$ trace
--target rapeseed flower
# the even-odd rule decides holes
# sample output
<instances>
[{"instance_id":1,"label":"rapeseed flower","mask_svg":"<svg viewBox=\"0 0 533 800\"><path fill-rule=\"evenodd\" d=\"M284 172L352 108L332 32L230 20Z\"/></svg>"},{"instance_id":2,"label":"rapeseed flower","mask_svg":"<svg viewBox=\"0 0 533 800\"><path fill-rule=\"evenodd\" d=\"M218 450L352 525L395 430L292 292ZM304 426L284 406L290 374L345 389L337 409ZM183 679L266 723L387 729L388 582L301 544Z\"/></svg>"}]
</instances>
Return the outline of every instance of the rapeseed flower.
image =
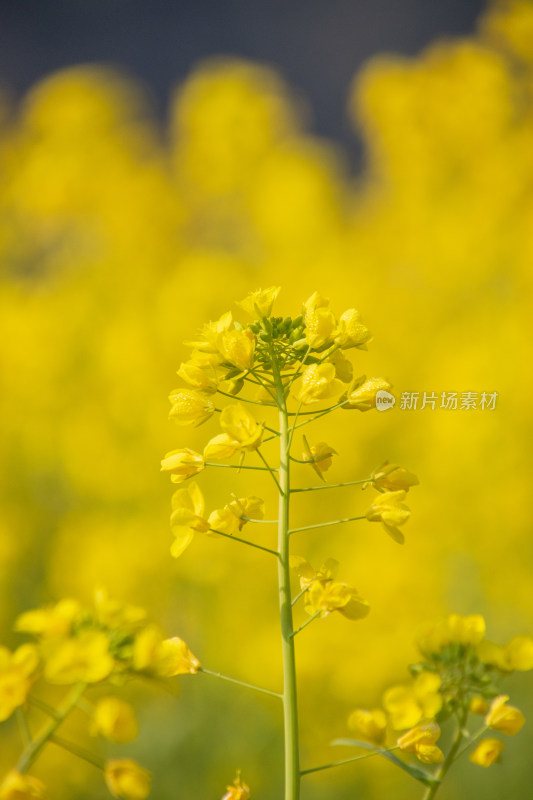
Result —
<instances>
[{"instance_id":1,"label":"rapeseed flower","mask_svg":"<svg viewBox=\"0 0 533 800\"><path fill-rule=\"evenodd\" d=\"M254 319L270 316L273 305L282 287L271 287L264 290L260 289L249 293L245 299L236 303Z\"/></svg>"},{"instance_id":2,"label":"rapeseed flower","mask_svg":"<svg viewBox=\"0 0 533 800\"><path fill-rule=\"evenodd\" d=\"M302 455L302 459L309 464L320 478L324 481L323 473L327 471L331 466L333 458L338 453L330 446L324 442L320 442L310 446L305 436L303 436L304 448Z\"/></svg>"},{"instance_id":3,"label":"rapeseed flower","mask_svg":"<svg viewBox=\"0 0 533 800\"><path fill-rule=\"evenodd\" d=\"M336 325L336 321L334 315L328 308L329 300L323 297L316 291L304 304L305 339L308 346L313 349L317 349L333 341L333 333Z\"/></svg>"},{"instance_id":4,"label":"rapeseed flower","mask_svg":"<svg viewBox=\"0 0 533 800\"><path fill-rule=\"evenodd\" d=\"M124 800L145 800L148 796L150 792L151 779L150 773L131 759L115 759L107 762L104 771L105 782L112 796Z\"/></svg>"},{"instance_id":5,"label":"rapeseed flower","mask_svg":"<svg viewBox=\"0 0 533 800\"><path fill-rule=\"evenodd\" d=\"M413 486L418 485L419 481L416 475L413 474L403 467L385 461L381 466L373 471L371 477L371 482L377 489L390 492L401 490L407 491Z\"/></svg>"},{"instance_id":6,"label":"rapeseed flower","mask_svg":"<svg viewBox=\"0 0 533 800\"><path fill-rule=\"evenodd\" d=\"M169 397L172 407L168 416L180 426L191 425L198 426L210 418L215 411L214 403L206 396L193 389L181 388L173 391Z\"/></svg>"},{"instance_id":7,"label":"rapeseed flower","mask_svg":"<svg viewBox=\"0 0 533 800\"><path fill-rule=\"evenodd\" d=\"M15 770L8 772L0 785L0 800L46 800L47 795L44 783L35 777L26 774L22 774Z\"/></svg>"},{"instance_id":8,"label":"rapeseed flower","mask_svg":"<svg viewBox=\"0 0 533 800\"><path fill-rule=\"evenodd\" d=\"M93 714L92 722L90 731L92 735L100 735L111 741L118 743L124 743L132 741L136 738L138 731L138 725L133 708L129 703L116 697L111 696L98 699Z\"/></svg>"},{"instance_id":9,"label":"rapeseed flower","mask_svg":"<svg viewBox=\"0 0 533 800\"><path fill-rule=\"evenodd\" d=\"M220 423L225 433L217 435L210 440L204 449L204 458L228 458L238 451L251 451L256 449L260 446L263 433L263 424L257 423L252 415L242 403L225 406L220 416Z\"/></svg>"},{"instance_id":10,"label":"rapeseed flower","mask_svg":"<svg viewBox=\"0 0 533 800\"><path fill-rule=\"evenodd\" d=\"M49 640L43 647L43 655L45 663L44 673L47 680L54 684L97 683L108 677L113 670L115 663L113 658L109 651L109 640L107 635L100 631L89 630L80 632L75 638L61 639L56 642Z\"/></svg>"},{"instance_id":11,"label":"rapeseed flower","mask_svg":"<svg viewBox=\"0 0 533 800\"><path fill-rule=\"evenodd\" d=\"M354 309L347 309L340 317L336 328L334 332L334 342L343 349L353 348L366 349L366 343L372 338L371 334L366 327L360 320L360 316L358 311Z\"/></svg>"},{"instance_id":12,"label":"rapeseed flower","mask_svg":"<svg viewBox=\"0 0 533 800\"><path fill-rule=\"evenodd\" d=\"M381 745L385 740L387 724L387 720L385 712L381 709L365 710L367 709L356 709L350 715L348 719L348 727L358 736L377 745Z\"/></svg>"},{"instance_id":13,"label":"rapeseed flower","mask_svg":"<svg viewBox=\"0 0 533 800\"><path fill-rule=\"evenodd\" d=\"M363 375L353 381L346 393L346 398L343 404L342 408L347 409L357 409L364 412L376 407L376 395L378 391L390 391L392 387L390 383L384 378L367 378Z\"/></svg>"},{"instance_id":14,"label":"rapeseed flower","mask_svg":"<svg viewBox=\"0 0 533 800\"><path fill-rule=\"evenodd\" d=\"M384 493L375 498L372 504L367 510L365 515L368 521L381 522L389 535L397 542L401 544L404 542L404 536L398 528L398 526L402 525L409 519L410 511L402 502L405 498L406 494L405 490Z\"/></svg>"},{"instance_id":15,"label":"rapeseed flower","mask_svg":"<svg viewBox=\"0 0 533 800\"><path fill-rule=\"evenodd\" d=\"M501 759L501 753L505 748L505 744L499 740L494 738L487 738L480 741L474 751L470 754L469 759L474 764L484 767L488 767Z\"/></svg>"},{"instance_id":16,"label":"rapeseed flower","mask_svg":"<svg viewBox=\"0 0 533 800\"><path fill-rule=\"evenodd\" d=\"M512 706L507 706L508 695L499 695L492 702L489 710L485 718L485 725L490 728L501 732L507 735L515 735L522 728L525 723L525 718L520 710Z\"/></svg>"},{"instance_id":17,"label":"rapeseed flower","mask_svg":"<svg viewBox=\"0 0 533 800\"><path fill-rule=\"evenodd\" d=\"M247 784L241 781L240 770L239 770L232 786L227 786L227 791L221 800L250 800L250 790Z\"/></svg>"},{"instance_id":18,"label":"rapeseed flower","mask_svg":"<svg viewBox=\"0 0 533 800\"><path fill-rule=\"evenodd\" d=\"M15 630L39 636L49 637L60 636L68 636L81 611L81 604L76 600L66 597L53 606L26 611L17 618L14 626Z\"/></svg>"},{"instance_id":19,"label":"rapeseed flower","mask_svg":"<svg viewBox=\"0 0 533 800\"><path fill-rule=\"evenodd\" d=\"M231 535L239 532L249 519L256 519L260 520L264 518L264 501L251 495L250 497L236 498L221 509L217 509L211 513L208 520L210 529L213 533L219 532Z\"/></svg>"},{"instance_id":20,"label":"rapeseed flower","mask_svg":"<svg viewBox=\"0 0 533 800\"><path fill-rule=\"evenodd\" d=\"M171 528L175 539L171 547L171 554L176 558L180 556L192 541L196 532L208 532L210 525L204 517L205 503L203 495L197 483L191 482L188 486L176 491L172 498Z\"/></svg>"},{"instance_id":21,"label":"rapeseed flower","mask_svg":"<svg viewBox=\"0 0 533 800\"><path fill-rule=\"evenodd\" d=\"M418 759L424 763L430 764L441 763L444 761L444 755L440 749L434 744L440 736L440 728L435 722L426 722L420 724L403 734L397 741L397 743L403 752L414 753Z\"/></svg>"},{"instance_id":22,"label":"rapeseed flower","mask_svg":"<svg viewBox=\"0 0 533 800\"><path fill-rule=\"evenodd\" d=\"M251 330L247 329L241 330L235 329L223 332L219 337L217 341L218 348L225 361L244 372L253 368L256 339L255 336Z\"/></svg>"},{"instance_id":23,"label":"rapeseed flower","mask_svg":"<svg viewBox=\"0 0 533 800\"><path fill-rule=\"evenodd\" d=\"M200 666L199 660L195 657L186 643L179 637L166 638L157 625L149 625L136 636L133 648L133 665L135 670L163 678L173 677L182 674L196 674Z\"/></svg>"},{"instance_id":24,"label":"rapeseed flower","mask_svg":"<svg viewBox=\"0 0 533 800\"><path fill-rule=\"evenodd\" d=\"M205 462L202 455L188 448L182 448L168 452L161 462L161 471L170 473L172 483L180 483L197 474L205 469Z\"/></svg>"},{"instance_id":25,"label":"rapeseed flower","mask_svg":"<svg viewBox=\"0 0 533 800\"><path fill-rule=\"evenodd\" d=\"M328 363L321 364L312 364L304 368L301 376L294 383L292 389L292 394L301 404L305 405L338 396L343 392L346 387L342 382L335 377L335 365Z\"/></svg>"},{"instance_id":26,"label":"rapeseed flower","mask_svg":"<svg viewBox=\"0 0 533 800\"><path fill-rule=\"evenodd\" d=\"M37 650L33 644L26 644L21 646L13 653L5 647L0 647L0 721L8 719L17 707L22 706L25 702L33 681L33 676L39 664L39 658Z\"/></svg>"}]
</instances>

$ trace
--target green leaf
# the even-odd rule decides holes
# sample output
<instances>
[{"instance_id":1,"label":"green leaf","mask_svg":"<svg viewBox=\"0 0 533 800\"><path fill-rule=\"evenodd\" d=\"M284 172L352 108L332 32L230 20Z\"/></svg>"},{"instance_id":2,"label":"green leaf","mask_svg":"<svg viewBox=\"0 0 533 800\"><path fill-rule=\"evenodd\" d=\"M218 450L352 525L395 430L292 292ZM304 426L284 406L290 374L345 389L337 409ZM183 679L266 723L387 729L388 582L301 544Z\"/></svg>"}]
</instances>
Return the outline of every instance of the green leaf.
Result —
<instances>
[{"instance_id":1,"label":"green leaf","mask_svg":"<svg viewBox=\"0 0 533 800\"><path fill-rule=\"evenodd\" d=\"M427 773L422 769L407 764L391 752L385 749L377 747L367 742L351 739L337 739L330 744L334 745L338 745L360 747L364 749L370 750L380 754L397 766L405 771L418 781L429 787L440 783L440 780Z\"/></svg>"}]
</instances>

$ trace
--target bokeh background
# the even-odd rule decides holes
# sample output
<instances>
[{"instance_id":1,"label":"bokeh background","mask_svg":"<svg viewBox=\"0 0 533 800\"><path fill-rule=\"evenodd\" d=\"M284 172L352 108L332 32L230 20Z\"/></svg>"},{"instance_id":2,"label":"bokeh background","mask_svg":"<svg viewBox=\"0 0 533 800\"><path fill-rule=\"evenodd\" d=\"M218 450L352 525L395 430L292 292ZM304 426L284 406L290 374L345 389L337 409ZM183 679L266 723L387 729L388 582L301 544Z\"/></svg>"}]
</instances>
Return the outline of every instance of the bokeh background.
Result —
<instances>
[{"instance_id":1,"label":"bokeh background","mask_svg":"<svg viewBox=\"0 0 533 800\"><path fill-rule=\"evenodd\" d=\"M357 371L387 376L401 392L499 392L495 410L400 410L324 418L315 432L339 450L331 481L363 477L387 458L405 465L421 478L409 499L413 514L401 549L375 525L360 523L305 535L299 552L317 561L330 555L341 561L341 576L371 602L371 616L356 624L336 615L307 629L298 640L304 759L309 765L331 760L330 740L347 734L346 717L355 706L375 706L387 685L407 679L406 664L416 659L413 637L420 624L449 612L485 614L489 638L498 641L533 631L531 507L531 288L533 249L533 4L527 0L494 3L292 3L245 3L147 4L117 0L113 3L4 3L1 10L0 191L0 497L0 623L3 643L13 646L12 620L21 610L71 595L88 601L96 584L125 601L145 606L170 634L183 636L207 667L276 689L280 683L275 574L268 557L199 536L178 562L169 557L168 511L171 488L159 471L159 457L176 446L200 447L217 431L214 420L196 431L179 429L168 422L168 393L176 385L175 371L188 352L181 342L258 286L282 285L278 312L296 315L314 289L330 297L336 312L355 305L375 335L368 352L356 355ZM144 687L133 691L141 720L141 736L127 751L154 772L153 796L161 800L219 797L239 766L258 800L280 800L280 717L277 703L205 676L182 679L178 698ZM530 797L532 735L528 725L508 746L503 764L485 771L466 763L451 773L441 799ZM418 798L422 790L388 764L364 763L306 778L303 799ZM108 796L97 771L50 747L35 767L59 799ZM364 512L369 496L356 489L296 500L294 523ZM205 472L200 480L211 507L222 504L232 490L262 494L273 512L273 496L267 481ZM532 679L526 673L506 681L514 703L533 716ZM4 723L1 732L0 769L10 767L17 746L15 725ZM269 542L263 525L257 539Z\"/></svg>"}]
</instances>

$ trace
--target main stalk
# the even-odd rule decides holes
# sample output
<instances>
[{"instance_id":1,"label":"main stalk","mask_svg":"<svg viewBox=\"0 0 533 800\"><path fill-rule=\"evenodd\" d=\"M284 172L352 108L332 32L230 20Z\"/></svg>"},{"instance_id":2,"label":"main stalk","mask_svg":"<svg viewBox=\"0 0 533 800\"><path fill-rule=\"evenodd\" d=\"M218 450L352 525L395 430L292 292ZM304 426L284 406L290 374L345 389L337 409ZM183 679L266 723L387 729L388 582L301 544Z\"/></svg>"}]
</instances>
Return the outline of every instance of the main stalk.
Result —
<instances>
[{"instance_id":1,"label":"main stalk","mask_svg":"<svg viewBox=\"0 0 533 800\"><path fill-rule=\"evenodd\" d=\"M278 573L284 685L283 692L285 759L285 791L284 800L300 800L300 780L298 724L297 690L290 580L289 551L289 518L290 490L289 425L285 392L278 366L274 357L272 366L275 381L279 411L280 435L279 495L278 536Z\"/></svg>"}]
</instances>

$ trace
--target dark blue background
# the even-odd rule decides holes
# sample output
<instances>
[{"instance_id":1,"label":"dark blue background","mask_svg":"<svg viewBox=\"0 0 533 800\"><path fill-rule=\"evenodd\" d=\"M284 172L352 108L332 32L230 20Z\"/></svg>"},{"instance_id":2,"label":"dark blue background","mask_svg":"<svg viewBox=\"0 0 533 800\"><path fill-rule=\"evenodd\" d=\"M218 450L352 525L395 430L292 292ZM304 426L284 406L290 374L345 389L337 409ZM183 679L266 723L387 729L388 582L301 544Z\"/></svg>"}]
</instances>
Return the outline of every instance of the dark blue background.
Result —
<instances>
[{"instance_id":1,"label":"dark blue background","mask_svg":"<svg viewBox=\"0 0 533 800\"><path fill-rule=\"evenodd\" d=\"M69 65L95 62L113 64L145 82L151 92L156 112L164 119L170 91L205 55L232 54L255 59L275 66L290 85L303 95L314 112L313 130L343 142L355 156L356 149L345 113L347 89L355 71L370 56L379 52L414 54L437 37L466 34L474 30L475 20L486 4L480 0L195 0L0 0L0 81L17 96L45 74Z\"/></svg>"}]
</instances>

